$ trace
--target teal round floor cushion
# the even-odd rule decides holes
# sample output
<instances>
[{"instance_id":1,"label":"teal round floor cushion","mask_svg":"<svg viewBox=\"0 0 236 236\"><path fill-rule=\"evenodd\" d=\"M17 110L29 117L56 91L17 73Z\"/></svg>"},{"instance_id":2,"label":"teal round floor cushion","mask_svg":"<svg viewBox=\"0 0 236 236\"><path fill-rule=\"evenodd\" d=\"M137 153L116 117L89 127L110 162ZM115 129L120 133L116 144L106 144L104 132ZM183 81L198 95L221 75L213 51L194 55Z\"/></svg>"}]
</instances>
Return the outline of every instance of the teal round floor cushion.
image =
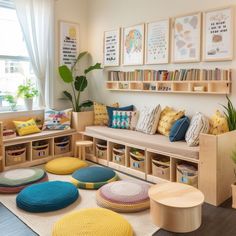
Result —
<instances>
[{"instance_id":1,"label":"teal round floor cushion","mask_svg":"<svg viewBox=\"0 0 236 236\"><path fill-rule=\"evenodd\" d=\"M29 212L46 212L58 210L66 207L76 201L79 195L77 188L72 184L68 182L58 181L51 181L53 182L48 182L35 184L28 187L22 190L18 195L16 199L17 206L22 209Z\"/></svg>"},{"instance_id":2,"label":"teal round floor cushion","mask_svg":"<svg viewBox=\"0 0 236 236\"><path fill-rule=\"evenodd\" d=\"M108 168L101 167L95 166L91 166L93 167L89 167L83 168L74 172L72 175L72 183L79 188L88 189L97 189L106 184L117 180L118 178L117 174L112 169Z\"/></svg>"}]
</instances>

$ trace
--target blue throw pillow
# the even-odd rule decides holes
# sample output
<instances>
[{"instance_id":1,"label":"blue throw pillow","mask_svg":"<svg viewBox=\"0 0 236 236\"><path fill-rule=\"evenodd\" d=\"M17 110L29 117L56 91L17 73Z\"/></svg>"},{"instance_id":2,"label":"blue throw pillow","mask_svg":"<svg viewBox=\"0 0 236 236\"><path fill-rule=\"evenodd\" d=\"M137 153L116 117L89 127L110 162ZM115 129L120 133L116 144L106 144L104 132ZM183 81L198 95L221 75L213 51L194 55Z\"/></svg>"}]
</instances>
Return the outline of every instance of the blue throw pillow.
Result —
<instances>
[{"instance_id":1,"label":"blue throw pillow","mask_svg":"<svg viewBox=\"0 0 236 236\"><path fill-rule=\"evenodd\" d=\"M107 106L107 111L109 119L108 123L108 127L112 127L112 121L113 115L113 111L132 111L134 110L134 106L132 105L124 107L117 108L113 107L111 107Z\"/></svg>"},{"instance_id":2,"label":"blue throw pillow","mask_svg":"<svg viewBox=\"0 0 236 236\"><path fill-rule=\"evenodd\" d=\"M185 139L185 135L190 124L190 119L188 117L184 116L184 117L176 121L173 125L170 131L169 139L171 142L183 140Z\"/></svg>"}]
</instances>

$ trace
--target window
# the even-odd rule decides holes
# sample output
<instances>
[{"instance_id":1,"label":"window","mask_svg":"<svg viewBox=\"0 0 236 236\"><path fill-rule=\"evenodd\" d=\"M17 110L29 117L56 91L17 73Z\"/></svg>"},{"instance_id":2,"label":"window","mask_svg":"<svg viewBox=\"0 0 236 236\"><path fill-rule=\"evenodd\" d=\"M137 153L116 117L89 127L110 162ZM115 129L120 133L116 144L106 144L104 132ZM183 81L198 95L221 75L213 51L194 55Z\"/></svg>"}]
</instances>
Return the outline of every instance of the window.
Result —
<instances>
[{"instance_id":1,"label":"window","mask_svg":"<svg viewBox=\"0 0 236 236\"><path fill-rule=\"evenodd\" d=\"M18 20L15 9L13 7L11 1L0 0L0 30L1 34L0 39L0 110L10 110L10 105L6 100L6 95L11 95L16 96L18 86L25 83L29 80L36 85L36 78L33 71L27 51L26 46L22 32ZM24 104L23 99L17 99L17 109L23 109Z\"/></svg>"}]
</instances>

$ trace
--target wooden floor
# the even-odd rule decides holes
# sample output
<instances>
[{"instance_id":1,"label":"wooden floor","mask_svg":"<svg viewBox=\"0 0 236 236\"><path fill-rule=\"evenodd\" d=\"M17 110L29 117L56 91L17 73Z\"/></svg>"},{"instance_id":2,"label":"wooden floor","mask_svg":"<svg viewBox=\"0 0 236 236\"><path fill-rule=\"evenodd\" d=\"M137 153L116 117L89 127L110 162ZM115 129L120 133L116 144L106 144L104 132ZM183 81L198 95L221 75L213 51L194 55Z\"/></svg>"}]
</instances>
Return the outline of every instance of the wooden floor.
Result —
<instances>
[{"instance_id":1,"label":"wooden floor","mask_svg":"<svg viewBox=\"0 0 236 236\"><path fill-rule=\"evenodd\" d=\"M176 235L193 236L236 236L236 209L231 209L232 200L230 199L218 207L215 207L211 205L207 204L203 204L203 213L202 224L200 228L194 232L182 234L178 233L174 233L168 232L164 230L160 230L153 235L154 236L172 236Z\"/></svg>"},{"instance_id":2,"label":"wooden floor","mask_svg":"<svg viewBox=\"0 0 236 236\"><path fill-rule=\"evenodd\" d=\"M25 224L18 218L9 210L0 202L0 235L3 236L35 236L39 235L37 234L33 231Z\"/></svg>"}]
</instances>

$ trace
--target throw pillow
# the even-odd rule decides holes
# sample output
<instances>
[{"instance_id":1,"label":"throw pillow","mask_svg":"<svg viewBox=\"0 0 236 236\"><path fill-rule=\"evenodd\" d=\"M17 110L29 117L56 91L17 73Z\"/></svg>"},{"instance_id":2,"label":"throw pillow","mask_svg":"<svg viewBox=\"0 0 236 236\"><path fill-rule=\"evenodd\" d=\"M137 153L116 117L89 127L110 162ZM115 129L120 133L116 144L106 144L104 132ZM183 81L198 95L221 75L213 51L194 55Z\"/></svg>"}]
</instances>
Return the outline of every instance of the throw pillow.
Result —
<instances>
[{"instance_id":1,"label":"throw pillow","mask_svg":"<svg viewBox=\"0 0 236 236\"><path fill-rule=\"evenodd\" d=\"M150 107L144 107L140 112L140 114L136 128L137 131L140 131L149 134L155 134L160 116L161 109L159 104L158 106Z\"/></svg>"},{"instance_id":2,"label":"throw pillow","mask_svg":"<svg viewBox=\"0 0 236 236\"><path fill-rule=\"evenodd\" d=\"M35 119L31 119L27 121L13 121L14 124L16 128L17 132L20 136L22 136L30 134L37 133L41 132L41 131L37 126L35 121L33 120Z\"/></svg>"},{"instance_id":3,"label":"throw pillow","mask_svg":"<svg viewBox=\"0 0 236 236\"><path fill-rule=\"evenodd\" d=\"M133 111L131 115L130 128L132 130L136 130L137 122L138 124L139 115L139 111L134 111L134 113Z\"/></svg>"},{"instance_id":4,"label":"throw pillow","mask_svg":"<svg viewBox=\"0 0 236 236\"><path fill-rule=\"evenodd\" d=\"M109 119L108 122L108 127L112 127L112 123L113 111L133 111L134 107L133 105L129 105L131 106L121 107L120 108L107 106L107 111Z\"/></svg>"},{"instance_id":5,"label":"throw pillow","mask_svg":"<svg viewBox=\"0 0 236 236\"><path fill-rule=\"evenodd\" d=\"M173 109L169 107L165 107L165 109L161 112L160 119L157 130L160 134L162 134L166 136L169 136L170 131L173 124L182 117L184 116L184 111L176 111Z\"/></svg>"},{"instance_id":6,"label":"throw pillow","mask_svg":"<svg viewBox=\"0 0 236 236\"><path fill-rule=\"evenodd\" d=\"M190 125L186 133L185 139L189 147L190 146L196 146L200 143L199 142L200 133L208 133L209 129L209 122L208 118L201 113L199 112L197 112L192 118L190 124Z\"/></svg>"},{"instance_id":7,"label":"throw pillow","mask_svg":"<svg viewBox=\"0 0 236 236\"><path fill-rule=\"evenodd\" d=\"M70 129L71 121L71 113L69 110L59 111L48 109L50 110L46 110L44 116L44 125L43 129L54 130L65 130Z\"/></svg>"},{"instance_id":8,"label":"throw pillow","mask_svg":"<svg viewBox=\"0 0 236 236\"><path fill-rule=\"evenodd\" d=\"M171 142L179 141L184 140L185 140L185 135L187 131L190 124L190 119L186 116L184 116L184 117L176 121L171 128L169 138Z\"/></svg>"},{"instance_id":9,"label":"throw pillow","mask_svg":"<svg viewBox=\"0 0 236 236\"><path fill-rule=\"evenodd\" d=\"M101 104L96 102L94 102L94 125L108 125L108 119L109 121L106 105ZM119 107L119 103L114 103L114 104L110 106L113 107Z\"/></svg>"},{"instance_id":10,"label":"throw pillow","mask_svg":"<svg viewBox=\"0 0 236 236\"><path fill-rule=\"evenodd\" d=\"M125 129L129 129L130 127L132 112L133 111L113 111L112 124L112 128Z\"/></svg>"},{"instance_id":11,"label":"throw pillow","mask_svg":"<svg viewBox=\"0 0 236 236\"><path fill-rule=\"evenodd\" d=\"M229 131L228 123L226 117L217 110L215 114L211 117L210 122L210 129L209 133L214 135L218 135Z\"/></svg>"}]
</instances>

